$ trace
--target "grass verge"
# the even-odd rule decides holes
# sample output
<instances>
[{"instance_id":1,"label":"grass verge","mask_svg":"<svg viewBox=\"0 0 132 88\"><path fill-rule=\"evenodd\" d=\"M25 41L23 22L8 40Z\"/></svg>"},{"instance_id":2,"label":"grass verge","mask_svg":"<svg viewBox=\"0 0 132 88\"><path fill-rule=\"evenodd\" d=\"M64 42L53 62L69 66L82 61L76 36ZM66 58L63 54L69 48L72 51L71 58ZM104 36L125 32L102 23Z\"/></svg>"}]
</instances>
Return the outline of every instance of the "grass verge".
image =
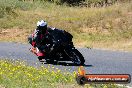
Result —
<instances>
[{"instance_id":1,"label":"grass verge","mask_svg":"<svg viewBox=\"0 0 132 88\"><path fill-rule=\"evenodd\" d=\"M37 67L37 68L35 67L26 65L26 62L22 61L18 61L6 59L0 59L0 87L5 88L67 88L71 87L74 88L125 88L125 86L123 87L119 87L114 84L87 84L83 86L80 86L76 83L75 78L76 72L71 73L69 72L65 72L58 69L53 66L43 67L45 66Z\"/></svg>"}]
</instances>

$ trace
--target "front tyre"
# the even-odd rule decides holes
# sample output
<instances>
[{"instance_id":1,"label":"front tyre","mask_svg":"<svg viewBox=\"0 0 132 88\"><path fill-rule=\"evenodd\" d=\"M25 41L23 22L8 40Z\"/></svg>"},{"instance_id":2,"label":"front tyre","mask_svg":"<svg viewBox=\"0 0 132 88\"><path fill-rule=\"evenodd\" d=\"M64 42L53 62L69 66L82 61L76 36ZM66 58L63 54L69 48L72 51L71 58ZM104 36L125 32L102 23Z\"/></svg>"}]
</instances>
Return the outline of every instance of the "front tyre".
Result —
<instances>
[{"instance_id":1,"label":"front tyre","mask_svg":"<svg viewBox=\"0 0 132 88\"><path fill-rule=\"evenodd\" d=\"M72 62L76 64L77 65L84 65L85 61L85 60L81 53L76 49L75 49L70 53L72 53L71 56L72 54L71 58Z\"/></svg>"}]
</instances>

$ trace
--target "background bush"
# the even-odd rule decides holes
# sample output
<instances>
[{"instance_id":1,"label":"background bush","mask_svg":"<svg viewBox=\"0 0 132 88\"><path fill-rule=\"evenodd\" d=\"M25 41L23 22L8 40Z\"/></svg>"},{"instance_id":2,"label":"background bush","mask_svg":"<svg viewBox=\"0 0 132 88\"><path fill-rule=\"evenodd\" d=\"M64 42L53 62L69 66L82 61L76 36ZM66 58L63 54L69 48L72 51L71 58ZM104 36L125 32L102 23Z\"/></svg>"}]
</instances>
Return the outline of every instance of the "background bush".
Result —
<instances>
[{"instance_id":1,"label":"background bush","mask_svg":"<svg viewBox=\"0 0 132 88\"><path fill-rule=\"evenodd\" d=\"M109 6L115 3L116 2L127 2L132 0L18 0L21 1L44 1L45 2L46 1L58 4L60 5L65 4L71 6L79 6L92 7L98 7Z\"/></svg>"},{"instance_id":2,"label":"background bush","mask_svg":"<svg viewBox=\"0 0 132 88\"><path fill-rule=\"evenodd\" d=\"M18 0L0 0L0 18L1 18L7 15L15 15L16 17L16 12L14 11L15 9L28 10L32 7L32 4L25 2L21 2Z\"/></svg>"}]
</instances>

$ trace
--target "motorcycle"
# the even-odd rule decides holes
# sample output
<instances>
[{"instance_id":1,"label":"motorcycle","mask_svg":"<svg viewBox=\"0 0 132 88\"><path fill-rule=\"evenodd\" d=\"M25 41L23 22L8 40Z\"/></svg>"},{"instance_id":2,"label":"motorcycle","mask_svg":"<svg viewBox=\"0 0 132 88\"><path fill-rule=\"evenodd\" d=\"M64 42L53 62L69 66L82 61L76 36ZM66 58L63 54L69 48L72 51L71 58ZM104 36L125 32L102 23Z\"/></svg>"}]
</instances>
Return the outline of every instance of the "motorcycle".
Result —
<instances>
[{"instance_id":1,"label":"motorcycle","mask_svg":"<svg viewBox=\"0 0 132 88\"><path fill-rule=\"evenodd\" d=\"M48 64L49 63L54 63L55 61L57 62L62 60L71 61L75 64L78 65L84 65L85 61L84 57L83 56L74 46L72 40L73 36L69 33L68 32L57 29L55 29L51 31L47 31L51 34L49 35L52 35L54 42L53 44L48 44L46 45L51 46L49 50L50 51L46 53L46 57L45 59ZM30 51L37 55L39 60L40 60L44 59L44 53L39 51L38 49L33 47L34 48L29 49L32 50Z\"/></svg>"}]
</instances>

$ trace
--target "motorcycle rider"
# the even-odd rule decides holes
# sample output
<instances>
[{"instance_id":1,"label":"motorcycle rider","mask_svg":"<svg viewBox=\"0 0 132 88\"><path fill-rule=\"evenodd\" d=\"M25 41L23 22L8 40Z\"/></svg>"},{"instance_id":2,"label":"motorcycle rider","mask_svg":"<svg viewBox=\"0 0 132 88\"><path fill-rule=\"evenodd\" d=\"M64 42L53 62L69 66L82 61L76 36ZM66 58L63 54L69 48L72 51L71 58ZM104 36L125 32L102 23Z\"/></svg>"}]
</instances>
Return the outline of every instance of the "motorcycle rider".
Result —
<instances>
[{"instance_id":1,"label":"motorcycle rider","mask_svg":"<svg viewBox=\"0 0 132 88\"><path fill-rule=\"evenodd\" d=\"M42 20L37 22L37 27L33 33L33 34L28 37L28 39L29 43L34 47L30 49L31 51L35 49L37 50L37 53L36 53L38 57L39 61L43 61L41 60L44 59L46 55L46 53L50 51L50 48L53 43L53 42L52 38L53 39L52 37L47 30L54 30L54 28L47 27L47 22Z\"/></svg>"},{"instance_id":2,"label":"motorcycle rider","mask_svg":"<svg viewBox=\"0 0 132 88\"><path fill-rule=\"evenodd\" d=\"M76 49L75 48L72 41L73 36L69 33L64 30L56 29L57 28L52 28L47 26L47 22L46 22L42 20L37 22L37 27L32 35L31 34L28 38L29 43L33 46L30 50L37 55L40 62L43 62L43 59L45 59L47 63L52 63L52 61L55 62L53 61L57 56L57 58L61 58L65 59L65 56L67 59L67 57L73 62L78 65L83 65L85 61L84 58L80 52ZM50 56L52 57L51 59ZM52 59L53 58L53 60L51 60Z\"/></svg>"}]
</instances>

